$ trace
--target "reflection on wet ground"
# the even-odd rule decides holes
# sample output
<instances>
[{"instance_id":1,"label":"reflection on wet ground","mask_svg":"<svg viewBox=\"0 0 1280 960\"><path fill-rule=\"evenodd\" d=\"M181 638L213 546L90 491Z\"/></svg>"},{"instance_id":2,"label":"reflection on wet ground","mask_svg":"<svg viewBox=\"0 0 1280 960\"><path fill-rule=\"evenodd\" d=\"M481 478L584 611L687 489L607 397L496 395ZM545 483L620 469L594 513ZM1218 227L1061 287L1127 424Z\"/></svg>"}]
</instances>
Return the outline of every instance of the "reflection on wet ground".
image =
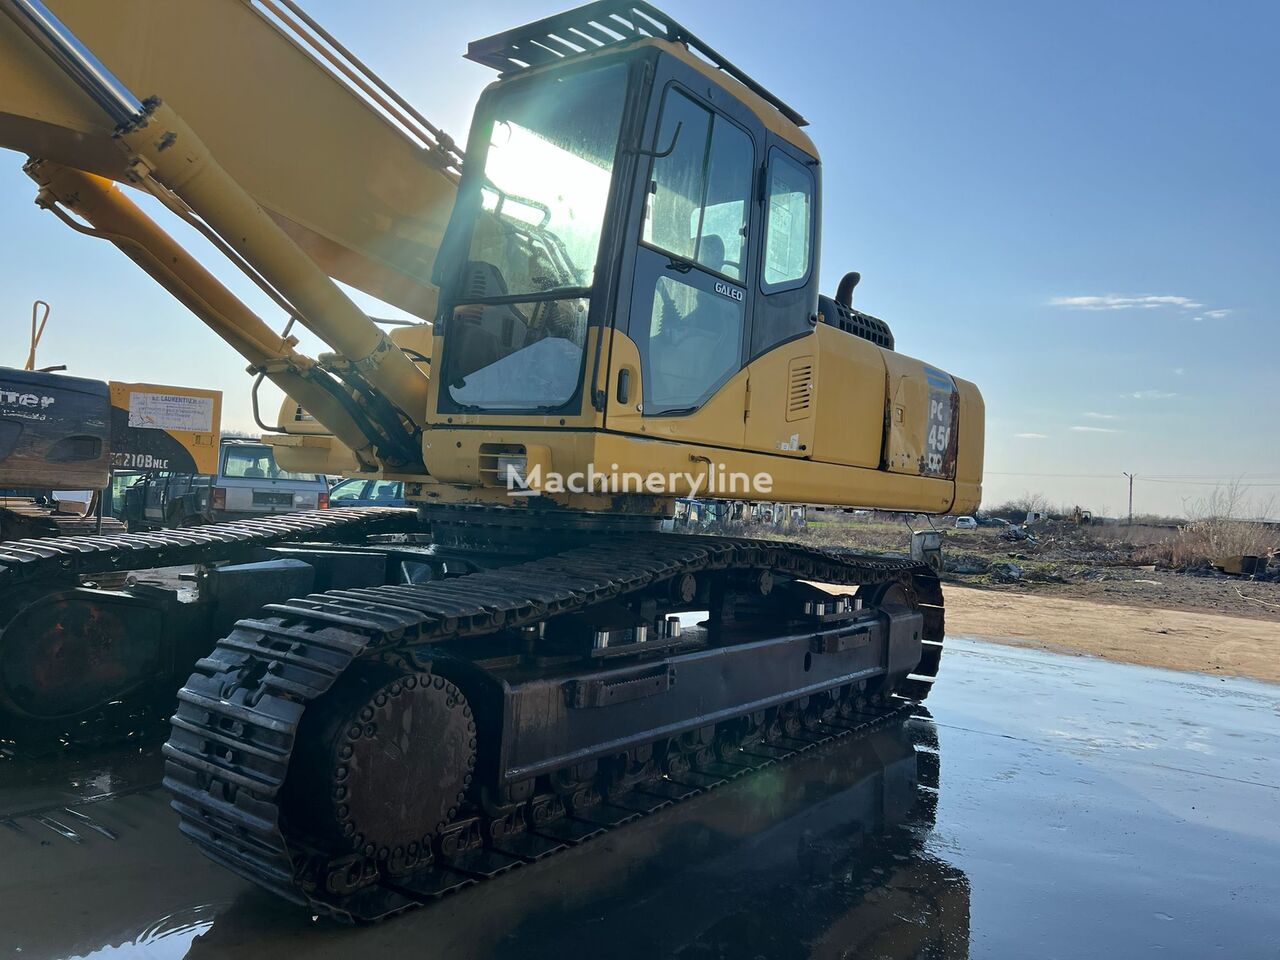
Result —
<instances>
[{"instance_id":1,"label":"reflection on wet ground","mask_svg":"<svg viewBox=\"0 0 1280 960\"><path fill-rule=\"evenodd\" d=\"M1274 909L1280 893L1280 687L1139 668L950 640L943 681L929 704L933 713L758 773L580 847L373 928L348 929L312 920L203 860L178 834L158 781L158 749L134 747L73 762L0 765L0 956L151 958L345 957L378 950L381 960L427 957L1037 957L1279 955Z\"/></svg>"}]
</instances>

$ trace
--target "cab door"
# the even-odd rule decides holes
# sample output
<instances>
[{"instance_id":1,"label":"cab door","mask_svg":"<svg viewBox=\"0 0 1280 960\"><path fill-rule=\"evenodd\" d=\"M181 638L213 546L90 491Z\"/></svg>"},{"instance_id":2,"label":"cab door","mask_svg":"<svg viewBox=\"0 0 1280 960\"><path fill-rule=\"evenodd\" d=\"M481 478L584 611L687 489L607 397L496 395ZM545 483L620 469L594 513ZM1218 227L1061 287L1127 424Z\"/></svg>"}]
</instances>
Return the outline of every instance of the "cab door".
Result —
<instances>
[{"instance_id":1,"label":"cab door","mask_svg":"<svg viewBox=\"0 0 1280 960\"><path fill-rule=\"evenodd\" d=\"M630 297L613 344L606 428L653 437L740 449L743 442L747 376L743 368L750 326L753 208L757 147L747 118L730 116L733 104L717 107L702 90L673 81L661 88L659 114L646 169L642 165L643 197L633 236L639 234Z\"/></svg>"},{"instance_id":2,"label":"cab door","mask_svg":"<svg viewBox=\"0 0 1280 960\"><path fill-rule=\"evenodd\" d=\"M749 406L746 424L746 448L792 458L813 457L820 355L815 330L817 295L816 265L818 181L816 161L794 147L773 136L762 179L764 201L762 239L750 353Z\"/></svg>"}]
</instances>

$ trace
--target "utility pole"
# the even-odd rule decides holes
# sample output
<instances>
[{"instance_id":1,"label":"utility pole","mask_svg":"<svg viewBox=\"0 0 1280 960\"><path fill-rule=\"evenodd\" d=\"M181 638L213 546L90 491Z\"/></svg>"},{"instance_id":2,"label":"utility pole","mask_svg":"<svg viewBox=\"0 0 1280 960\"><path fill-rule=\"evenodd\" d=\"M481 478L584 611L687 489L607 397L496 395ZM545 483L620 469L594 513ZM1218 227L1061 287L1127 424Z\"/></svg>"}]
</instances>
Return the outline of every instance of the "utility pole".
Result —
<instances>
[{"instance_id":1,"label":"utility pole","mask_svg":"<svg viewBox=\"0 0 1280 960\"><path fill-rule=\"evenodd\" d=\"M1128 524L1132 526L1133 518L1133 484L1135 477L1134 473L1125 472L1121 475L1127 476L1129 483L1128 508Z\"/></svg>"}]
</instances>

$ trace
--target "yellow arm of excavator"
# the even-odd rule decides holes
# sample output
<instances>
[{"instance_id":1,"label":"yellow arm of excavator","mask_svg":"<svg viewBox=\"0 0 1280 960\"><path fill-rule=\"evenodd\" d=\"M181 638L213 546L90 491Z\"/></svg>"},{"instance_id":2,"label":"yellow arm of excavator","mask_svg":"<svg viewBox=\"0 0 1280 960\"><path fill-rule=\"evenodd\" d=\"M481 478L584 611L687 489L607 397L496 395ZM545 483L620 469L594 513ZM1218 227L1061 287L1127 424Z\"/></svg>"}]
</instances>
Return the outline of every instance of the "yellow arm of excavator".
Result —
<instances>
[{"instance_id":1,"label":"yellow arm of excavator","mask_svg":"<svg viewBox=\"0 0 1280 960\"><path fill-rule=\"evenodd\" d=\"M425 318L433 317L436 297L429 275L454 197L460 159L451 142L290 0L14 0L0 2L0 145L27 152L44 206L73 211L89 223L75 228L112 240L270 378L301 402L335 439L329 462L345 461L349 450L362 470L387 469L415 475L423 472L418 434L425 415L427 376L421 361L410 360L334 283L334 277ZM294 352L292 339L274 335L127 200L103 186L110 179L143 187L203 232L295 318L334 349L313 361ZM324 447L313 426L297 430Z\"/></svg>"},{"instance_id":2,"label":"yellow arm of excavator","mask_svg":"<svg viewBox=\"0 0 1280 960\"><path fill-rule=\"evenodd\" d=\"M195 131L221 165L328 274L429 321L436 305L430 272L455 196L458 158L451 143L390 91L288 0L47 0L47 6L127 88L141 97L158 96ZM0 16L0 146L120 181L127 181L126 157L112 139L112 122L8 17Z\"/></svg>"}]
</instances>

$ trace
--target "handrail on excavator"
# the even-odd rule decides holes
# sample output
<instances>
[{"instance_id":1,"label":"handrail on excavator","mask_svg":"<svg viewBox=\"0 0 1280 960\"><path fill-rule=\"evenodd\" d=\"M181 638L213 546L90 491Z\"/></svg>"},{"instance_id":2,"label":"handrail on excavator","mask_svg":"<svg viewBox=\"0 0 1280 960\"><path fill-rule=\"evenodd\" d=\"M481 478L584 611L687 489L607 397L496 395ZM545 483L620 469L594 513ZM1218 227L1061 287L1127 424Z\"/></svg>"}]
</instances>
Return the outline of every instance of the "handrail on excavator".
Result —
<instances>
[{"instance_id":1,"label":"handrail on excavator","mask_svg":"<svg viewBox=\"0 0 1280 960\"><path fill-rule=\"evenodd\" d=\"M294 0L249 0L250 5L274 25L287 31L291 39L314 59L318 56L328 63L331 72L339 79L344 79L373 106L424 149L436 155L452 175L460 175L463 156L452 137L429 121L408 101L351 51L303 10Z\"/></svg>"}]
</instances>

